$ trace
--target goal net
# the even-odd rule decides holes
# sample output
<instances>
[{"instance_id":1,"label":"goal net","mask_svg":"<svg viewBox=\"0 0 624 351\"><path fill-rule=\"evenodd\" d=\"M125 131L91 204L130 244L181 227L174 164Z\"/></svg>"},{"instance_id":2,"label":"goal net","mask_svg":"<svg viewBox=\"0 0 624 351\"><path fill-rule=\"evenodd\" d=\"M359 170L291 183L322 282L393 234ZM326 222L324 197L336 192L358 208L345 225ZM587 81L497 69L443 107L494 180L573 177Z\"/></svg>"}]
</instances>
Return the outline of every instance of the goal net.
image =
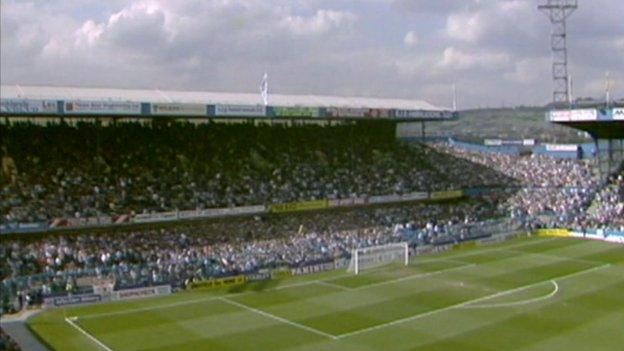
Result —
<instances>
[{"instance_id":1,"label":"goal net","mask_svg":"<svg viewBox=\"0 0 624 351\"><path fill-rule=\"evenodd\" d=\"M351 273L358 274L364 269L375 267L395 262L399 262L408 265L409 261L408 243L403 242L355 249L354 249L352 253L350 262L347 271Z\"/></svg>"}]
</instances>

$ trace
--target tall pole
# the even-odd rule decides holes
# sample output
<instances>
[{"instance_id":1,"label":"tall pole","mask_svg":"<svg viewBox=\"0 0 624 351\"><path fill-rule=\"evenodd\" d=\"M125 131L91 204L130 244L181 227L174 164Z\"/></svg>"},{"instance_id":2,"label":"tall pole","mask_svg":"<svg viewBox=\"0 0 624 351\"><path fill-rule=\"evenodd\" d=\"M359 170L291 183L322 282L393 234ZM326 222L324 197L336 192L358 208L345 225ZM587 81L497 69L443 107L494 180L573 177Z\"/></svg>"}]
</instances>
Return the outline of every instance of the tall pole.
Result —
<instances>
[{"instance_id":1,"label":"tall pole","mask_svg":"<svg viewBox=\"0 0 624 351\"><path fill-rule=\"evenodd\" d=\"M454 112L458 111L457 110L457 96L456 85L457 84L453 83L452 88L453 97L452 106Z\"/></svg>"},{"instance_id":2,"label":"tall pole","mask_svg":"<svg viewBox=\"0 0 624 351\"><path fill-rule=\"evenodd\" d=\"M553 103L556 105L562 105L566 104L571 105L569 87L568 67L567 40L566 20L578 7L577 0L545 0L546 2L538 7L539 10L547 14L552 25L551 36L551 47L553 60L552 69L552 75L554 84L553 95Z\"/></svg>"},{"instance_id":3,"label":"tall pole","mask_svg":"<svg viewBox=\"0 0 624 351\"><path fill-rule=\"evenodd\" d=\"M605 100L606 108L608 109L610 106L610 73L608 70L605 75Z\"/></svg>"}]
</instances>

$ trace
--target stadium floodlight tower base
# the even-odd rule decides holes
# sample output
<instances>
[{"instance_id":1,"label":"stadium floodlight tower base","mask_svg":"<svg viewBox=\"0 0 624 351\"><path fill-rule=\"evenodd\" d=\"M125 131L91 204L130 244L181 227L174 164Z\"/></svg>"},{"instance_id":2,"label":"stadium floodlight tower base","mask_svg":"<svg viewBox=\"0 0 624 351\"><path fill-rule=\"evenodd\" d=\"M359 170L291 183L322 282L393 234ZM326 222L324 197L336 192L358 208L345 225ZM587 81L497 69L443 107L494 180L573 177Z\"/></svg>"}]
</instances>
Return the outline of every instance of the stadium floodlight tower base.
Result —
<instances>
[{"instance_id":1,"label":"stadium floodlight tower base","mask_svg":"<svg viewBox=\"0 0 624 351\"><path fill-rule=\"evenodd\" d=\"M376 267L396 262L402 262L406 267L409 263L409 250L408 245L405 241L400 243L395 243L354 249L351 258L347 271L351 273L358 274L364 269Z\"/></svg>"}]
</instances>

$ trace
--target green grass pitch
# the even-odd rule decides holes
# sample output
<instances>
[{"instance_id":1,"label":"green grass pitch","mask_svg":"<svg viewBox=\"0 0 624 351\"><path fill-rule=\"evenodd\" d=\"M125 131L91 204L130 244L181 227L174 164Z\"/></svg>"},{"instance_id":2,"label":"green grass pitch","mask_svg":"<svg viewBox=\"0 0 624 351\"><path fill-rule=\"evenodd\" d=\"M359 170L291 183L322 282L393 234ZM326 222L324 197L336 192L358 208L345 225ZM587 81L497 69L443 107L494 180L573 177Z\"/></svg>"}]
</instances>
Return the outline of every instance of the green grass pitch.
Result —
<instances>
[{"instance_id":1,"label":"green grass pitch","mask_svg":"<svg viewBox=\"0 0 624 351\"><path fill-rule=\"evenodd\" d=\"M30 320L29 325L48 345L60 350L364 350L624 350L624 245L575 239L531 238L513 240L502 244L455 251L443 254L413 258L410 266L388 266L364 272L356 277L341 271L248 285L225 291L192 291L164 297L46 311Z\"/></svg>"}]
</instances>

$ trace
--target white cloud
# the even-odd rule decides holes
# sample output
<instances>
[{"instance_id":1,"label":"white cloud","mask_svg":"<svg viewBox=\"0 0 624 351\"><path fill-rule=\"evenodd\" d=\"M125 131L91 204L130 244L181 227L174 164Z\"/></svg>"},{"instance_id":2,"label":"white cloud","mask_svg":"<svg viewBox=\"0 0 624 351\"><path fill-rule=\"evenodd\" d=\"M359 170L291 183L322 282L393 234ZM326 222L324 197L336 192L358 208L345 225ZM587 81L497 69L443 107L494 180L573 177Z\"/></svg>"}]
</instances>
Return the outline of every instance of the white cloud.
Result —
<instances>
[{"instance_id":1,"label":"white cloud","mask_svg":"<svg viewBox=\"0 0 624 351\"><path fill-rule=\"evenodd\" d=\"M310 17L296 16L286 16L281 23L286 29L297 35L317 35L327 33L334 30L341 29L348 29L352 27L357 17L350 12L327 10L318 10L315 15Z\"/></svg>"},{"instance_id":2,"label":"white cloud","mask_svg":"<svg viewBox=\"0 0 624 351\"><path fill-rule=\"evenodd\" d=\"M446 69L457 70L465 70L479 68L492 69L499 68L509 62L510 58L506 53L500 52L465 52L454 47L449 47L444 50L441 61L439 63L439 67Z\"/></svg>"},{"instance_id":3,"label":"white cloud","mask_svg":"<svg viewBox=\"0 0 624 351\"><path fill-rule=\"evenodd\" d=\"M543 103L549 99L550 79L549 23L537 10L535 0L379 0L375 1L295 0L112 0L98 3L75 0L51 0L44 2L24 0L1 0L0 79L3 84L38 84L160 88L195 90L257 91L257 83L266 68L271 75L272 88L278 92L368 95L427 99L445 105L448 100L447 86L457 79L459 85L474 87L463 97L468 105L487 105L494 101L518 99L517 103ZM624 1L595 0L583 3L569 21L571 70L583 94L596 93L596 81L605 71L622 72L621 58L624 54L624 31L619 14L624 12ZM624 95L624 84L619 84L613 95Z\"/></svg>"},{"instance_id":4,"label":"white cloud","mask_svg":"<svg viewBox=\"0 0 624 351\"><path fill-rule=\"evenodd\" d=\"M534 84L538 83L545 78L549 77L551 72L551 59L548 57L541 57L539 58L527 58L515 62L513 70L505 73L504 77L512 81L526 85Z\"/></svg>"},{"instance_id":5,"label":"white cloud","mask_svg":"<svg viewBox=\"0 0 624 351\"><path fill-rule=\"evenodd\" d=\"M480 13L460 13L456 14L451 14L447 19L446 31L448 36L453 39L468 42L475 42L479 40L485 32L485 22Z\"/></svg>"},{"instance_id":6,"label":"white cloud","mask_svg":"<svg viewBox=\"0 0 624 351\"><path fill-rule=\"evenodd\" d=\"M419 39L417 35L414 31L410 31L406 33L406 34L403 41L405 46L410 47L412 47L418 44Z\"/></svg>"}]
</instances>

